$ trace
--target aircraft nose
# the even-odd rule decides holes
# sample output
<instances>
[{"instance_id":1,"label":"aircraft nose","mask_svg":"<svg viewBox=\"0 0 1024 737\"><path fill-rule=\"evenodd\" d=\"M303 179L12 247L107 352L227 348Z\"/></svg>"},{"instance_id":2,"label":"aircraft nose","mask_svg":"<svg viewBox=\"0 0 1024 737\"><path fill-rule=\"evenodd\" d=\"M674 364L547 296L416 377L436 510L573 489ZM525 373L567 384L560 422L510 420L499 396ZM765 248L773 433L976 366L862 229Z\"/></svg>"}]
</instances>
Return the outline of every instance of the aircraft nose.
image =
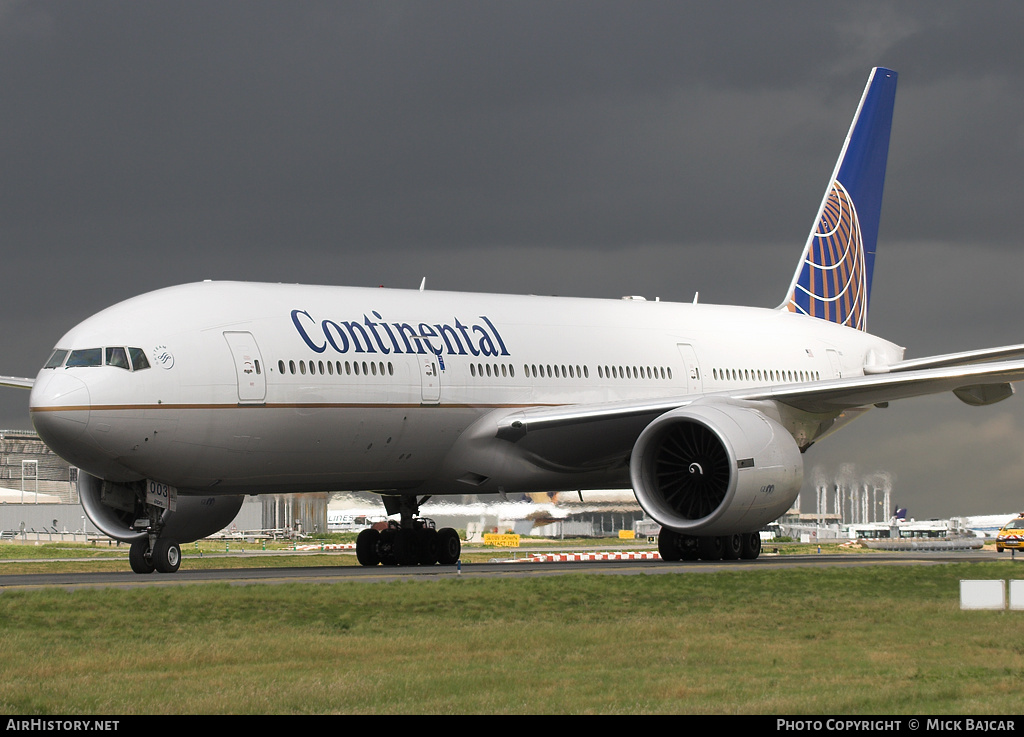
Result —
<instances>
[{"instance_id":1,"label":"aircraft nose","mask_svg":"<svg viewBox=\"0 0 1024 737\"><path fill-rule=\"evenodd\" d=\"M62 371L44 370L36 379L30 397L30 410L32 422L41 439L55 452L63 456L66 448L84 433L89 421L90 409L90 396L86 384L79 379Z\"/></svg>"}]
</instances>

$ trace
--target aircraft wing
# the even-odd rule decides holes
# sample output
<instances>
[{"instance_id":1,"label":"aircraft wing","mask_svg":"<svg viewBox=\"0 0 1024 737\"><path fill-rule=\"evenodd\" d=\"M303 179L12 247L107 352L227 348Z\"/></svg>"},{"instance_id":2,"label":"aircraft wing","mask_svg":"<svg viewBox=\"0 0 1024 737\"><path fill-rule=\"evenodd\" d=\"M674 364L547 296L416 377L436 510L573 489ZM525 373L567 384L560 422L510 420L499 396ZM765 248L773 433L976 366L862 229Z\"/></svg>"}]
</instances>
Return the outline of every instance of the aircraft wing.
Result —
<instances>
[{"instance_id":1,"label":"aircraft wing","mask_svg":"<svg viewBox=\"0 0 1024 737\"><path fill-rule=\"evenodd\" d=\"M31 389L34 383L34 379L8 376L0 376L0 386Z\"/></svg>"},{"instance_id":2,"label":"aircraft wing","mask_svg":"<svg viewBox=\"0 0 1024 737\"><path fill-rule=\"evenodd\" d=\"M886 373L964 365L997 360L1007 360L1015 358L1024 358L1024 344L1013 345L926 357L902 361L895 364L875 368L869 367L865 368L866 373Z\"/></svg>"},{"instance_id":3,"label":"aircraft wing","mask_svg":"<svg viewBox=\"0 0 1024 737\"><path fill-rule=\"evenodd\" d=\"M1024 380L1024 359L980 363L956 364L911 370L901 370L806 384L772 387L767 390L753 390L732 395L740 399L771 399L803 411L815 413L827 413L885 403L895 400L951 391L964 402L974 405L991 404L1013 395L1011 383Z\"/></svg>"},{"instance_id":4,"label":"aircraft wing","mask_svg":"<svg viewBox=\"0 0 1024 737\"><path fill-rule=\"evenodd\" d=\"M980 405L995 403L1012 395L1011 382L1024 381L1024 358L982 362L985 352L978 351L896 364L893 371L810 383L757 387L731 391L669 397L652 400L528 408L505 415L497 420L496 437L516 444L536 462L550 466L581 467L625 463L637 437L647 424L660 415L698 400L774 401L808 413L836 415L845 410L883 404L895 400L951 391L967 404ZM1022 347L991 350L987 355L1016 355L1024 352ZM931 368L906 369L907 365L926 365L930 359L935 365Z\"/></svg>"}]
</instances>

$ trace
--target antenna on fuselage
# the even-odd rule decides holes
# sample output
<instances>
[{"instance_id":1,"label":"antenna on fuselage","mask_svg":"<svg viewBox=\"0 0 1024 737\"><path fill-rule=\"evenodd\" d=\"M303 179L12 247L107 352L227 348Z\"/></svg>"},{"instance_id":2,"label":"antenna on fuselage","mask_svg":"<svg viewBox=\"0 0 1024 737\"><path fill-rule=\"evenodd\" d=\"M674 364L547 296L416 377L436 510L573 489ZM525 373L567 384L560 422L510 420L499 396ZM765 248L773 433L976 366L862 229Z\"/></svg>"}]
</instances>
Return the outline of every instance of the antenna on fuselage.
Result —
<instances>
[{"instance_id":1,"label":"antenna on fuselage","mask_svg":"<svg viewBox=\"0 0 1024 737\"><path fill-rule=\"evenodd\" d=\"M421 292L425 290L425 285L426 279L427 278L423 277L420 284L419 289Z\"/></svg>"}]
</instances>

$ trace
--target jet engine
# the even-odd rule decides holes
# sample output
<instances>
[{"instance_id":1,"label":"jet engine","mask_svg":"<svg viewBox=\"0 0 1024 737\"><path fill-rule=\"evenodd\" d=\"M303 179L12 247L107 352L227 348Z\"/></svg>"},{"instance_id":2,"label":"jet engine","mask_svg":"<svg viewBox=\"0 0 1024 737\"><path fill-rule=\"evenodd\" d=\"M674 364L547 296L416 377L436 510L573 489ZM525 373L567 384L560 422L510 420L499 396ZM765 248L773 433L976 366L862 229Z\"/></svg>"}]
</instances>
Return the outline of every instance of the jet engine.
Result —
<instances>
[{"instance_id":1,"label":"jet engine","mask_svg":"<svg viewBox=\"0 0 1024 737\"><path fill-rule=\"evenodd\" d=\"M755 532L787 511L799 493L803 477L803 463L799 449L792 437L781 425L753 408L722 402L695 403L666 413L646 427L635 444L630 463L630 474L633 488L639 504L658 523L677 532L697 536L718 536Z\"/></svg>"},{"instance_id":2,"label":"jet engine","mask_svg":"<svg viewBox=\"0 0 1024 737\"><path fill-rule=\"evenodd\" d=\"M148 524L141 500L141 490L132 485L110 482L79 470L78 487L80 501L88 517L99 530L113 539L131 543L145 541L149 538L146 529ZM163 512L161 536L184 544L211 535L231 523L241 507L244 496L196 496L178 495L176 510Z\"/></svg>"}]
</instances>

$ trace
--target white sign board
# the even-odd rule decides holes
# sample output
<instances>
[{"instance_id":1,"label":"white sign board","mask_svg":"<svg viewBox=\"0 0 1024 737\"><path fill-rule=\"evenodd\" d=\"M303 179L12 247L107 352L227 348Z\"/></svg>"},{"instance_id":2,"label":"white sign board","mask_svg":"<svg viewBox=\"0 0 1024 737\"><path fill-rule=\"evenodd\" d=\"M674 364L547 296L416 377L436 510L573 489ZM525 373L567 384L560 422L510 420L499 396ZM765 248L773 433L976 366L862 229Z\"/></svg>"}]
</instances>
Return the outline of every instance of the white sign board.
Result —
<instances>
[{"instance_id":1,"label":"white sign board","mask_svg":"<svg viewBox=\"0 0 1024 737\"><path fill-rule=\"evenodd\" d=\"M1024 610L1024 580L1011 580L1009 582L1009 608L1012 610Z\"/></svg>"},{"instance_id":2,"label":"white sign board","mask_svg":"<svg viewBox=\"0 0 1024 737\"><path fill-rule=\"evenodd\" d=\"M1005 584L1003 580L960 580L960 609L1005 609L1006 603Z\"/></svg>"}]
</instances>

